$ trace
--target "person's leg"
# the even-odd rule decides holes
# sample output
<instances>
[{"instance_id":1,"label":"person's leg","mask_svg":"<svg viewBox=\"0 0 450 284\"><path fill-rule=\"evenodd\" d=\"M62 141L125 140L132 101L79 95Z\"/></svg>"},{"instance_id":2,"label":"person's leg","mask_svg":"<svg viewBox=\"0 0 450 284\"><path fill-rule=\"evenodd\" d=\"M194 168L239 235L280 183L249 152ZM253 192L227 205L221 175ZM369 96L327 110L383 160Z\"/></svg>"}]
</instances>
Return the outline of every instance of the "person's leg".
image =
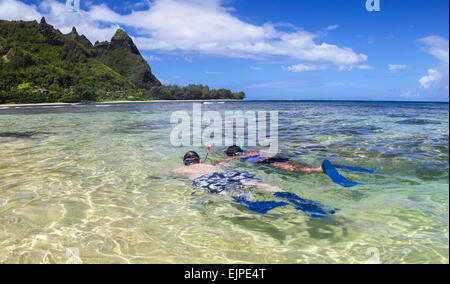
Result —
<instances>
[{"instance_id":1,"label":"person's leg","mask_svg":"<svg viewBox=\"0 0 450 284\"><path fill-rule=\"evenodd\" d=\"M311 165L307 164L303 162L297 161L293 161L291 162L296 171L301 173L303 172L312 174L313 173L324 173L322 167L315 167Z\"/></svg>"},{"instance_id":2,"label":"person's leg","mask_svg":"<svg viewBox=\"0 0 450 284\"><path fill-rule=\"evenodd\" d=\"M324 173L322 167L318 167L316 168L304 163L295 161L290 161L292 162L280 162L269 164L272 166L290 172L294 172L303 174Z\"/></svg>"},{"instance_id":3,"label":"person's leg","mask_svg":"<svg viewBox=\"0 0 450 284\"><path fill-rule=\"evenodd\" d=\"M309 174L313 174L318 173L323 174L324 172L322 168L323 167L319 167L315 168L298 168L297 167L296 172L300 173Z\"/></svg>"}]
</instances>

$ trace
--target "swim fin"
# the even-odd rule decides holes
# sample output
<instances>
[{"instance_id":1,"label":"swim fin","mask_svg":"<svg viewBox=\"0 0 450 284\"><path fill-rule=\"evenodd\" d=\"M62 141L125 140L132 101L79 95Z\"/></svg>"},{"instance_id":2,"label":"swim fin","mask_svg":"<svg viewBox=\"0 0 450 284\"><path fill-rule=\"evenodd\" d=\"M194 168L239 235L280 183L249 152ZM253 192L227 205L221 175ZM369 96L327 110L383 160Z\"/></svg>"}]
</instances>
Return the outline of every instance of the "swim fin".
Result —
<instances>
[{"instance_id":1,"label":"swim fin","mask_svg":"<svg viewBox=\"0 0 450 284\"><path fill-rule=\"evenodd\" d=\"M353 187L360 184L360 183L350 181L344 177L337 171L335 166L330 162L330 161L326 160L323 163L322 168L325 174L326 174L336 183L344 187L348 188Z\"/></svg>"},{"instance_id":2,"label":"swim fin","mask_svg":"<svg viewBox=\"0 0 450 284\"><path fill-rule=\"evenodd\" d=\"M242 197L233 197L233 199L237 202L242 204L247 205L248 209L251 211L262 214L265 214L272 210L276 208L285 206L290 204L284 202L266 201L261 201L255 202L249 201Z\"/></svg>"},{"instance_id":3,"label":"swim fin","mask_svg":"<svg viewBox=\"0 0 450 284\"><path fill-rule=\"evenodd\" d=\"M347 170L363 173L368 173L373 174L378 172L378 169L368 169L356 167L352 167L340 165L333 164L334 168L337 168Z\"/></svg>"},{"instance_id":4,"label":"swim fin","mask_svg":"<svg viewBox=\"0 0 450 284\"><path fill-rule=\"evenodd\" d=\"M302 211L309 216L315 218L326 218L335 213L339 209L328 209L323 205L315 201L304 199L300 197L293 193L287 192L278 192L273 195L276 197L283 198L294 204L296 209Z\"/></svg>"}]
</instances>

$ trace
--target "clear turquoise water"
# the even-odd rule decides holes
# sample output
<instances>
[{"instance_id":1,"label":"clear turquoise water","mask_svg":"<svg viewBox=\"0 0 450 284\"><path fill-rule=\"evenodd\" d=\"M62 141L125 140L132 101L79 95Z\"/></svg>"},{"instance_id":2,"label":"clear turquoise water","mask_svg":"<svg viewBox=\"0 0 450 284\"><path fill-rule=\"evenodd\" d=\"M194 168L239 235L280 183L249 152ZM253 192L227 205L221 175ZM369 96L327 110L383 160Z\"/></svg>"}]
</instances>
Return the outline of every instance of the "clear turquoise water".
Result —
<instances>
[{"instance_id":1,"label":"clear turquoise water","mask_svg":"<svg viewBox=\"0 0 450 284\"><path fill-rule=\"evenodd\" d=\"M275 170L262 166L235 162L225 165L227 169L245 170L257 175L263 180L299 195L341 209L335 217L322 220L311 220L291 207L279 208L266 215L258 215L233 202L229 197L217 196L192 189L190 180L169 174L170 170L180 167L183 154L190 149L204 153L203 148L173 148L170 144L170 113L179 110L193 110L190 103L154 103L25 108L12 106L0 109L0 263L7 263L281 263L449 263L448 209L449 205L449 104L364 103L358 102L242 102L203 105L204 110L230 111L235 110L277 110L280 116L279 143L285 156L317 165L325 159L342 164L381 169L377 175L346 173L347 177L365 184L350 190L340 187L323 175L302 176ZM221 158L225 155L217 150L211 158Z\"/></svg>"}]
</instances>

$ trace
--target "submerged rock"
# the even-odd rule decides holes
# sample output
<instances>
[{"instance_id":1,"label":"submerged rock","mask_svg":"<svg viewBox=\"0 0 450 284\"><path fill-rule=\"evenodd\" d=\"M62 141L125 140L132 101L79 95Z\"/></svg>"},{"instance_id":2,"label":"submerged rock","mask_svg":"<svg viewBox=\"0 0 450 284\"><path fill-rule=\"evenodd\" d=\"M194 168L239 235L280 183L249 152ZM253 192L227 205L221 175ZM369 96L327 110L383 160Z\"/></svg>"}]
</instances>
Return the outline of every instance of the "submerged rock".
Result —
<instances>
[{"instance_id":1,"label":"submerged rock","mask_svg":"<svg viewBox=\"0 0 450 284\"><path fill-rule=\"evenodd\" d=\"M0 137L3 138L9 138L9 137L21 139L28 139L36 135L50 135L53 133L43 132L27 131L29 132L6 132L0 133Z\"/></svg>"},{"instance_id":2,"label":"submerged rock","mask_svg":"<svg viewBox=\"0 0 450 284\"><path fill-rule=\"evenodd\" d=\"M433 124L438 125L442 123L438 121L437 121L422 119L406 119L408 120L404 120L396 122L397 124L414 125L420 125Z\"/></svg>"},{"instance_id":3,"label":"submerged rock","mask_svg":"<svg viewBox=\"0 0 450 284\"><path fill-rule=\"evenodd\" d=\"M27 139L35 135L37 133L35 132L7 132L3 133L0 133L0 137L7 138L7 137L20 138Z\"/></svg>"}]
</instances>

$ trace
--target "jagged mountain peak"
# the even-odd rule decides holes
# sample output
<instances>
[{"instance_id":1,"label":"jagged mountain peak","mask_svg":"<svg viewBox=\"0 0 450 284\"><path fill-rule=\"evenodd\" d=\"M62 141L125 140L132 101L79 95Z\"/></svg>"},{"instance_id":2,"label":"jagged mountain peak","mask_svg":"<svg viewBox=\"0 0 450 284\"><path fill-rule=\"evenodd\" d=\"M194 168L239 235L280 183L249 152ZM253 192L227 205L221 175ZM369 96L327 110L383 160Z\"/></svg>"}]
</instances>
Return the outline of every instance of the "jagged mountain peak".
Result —
<instances>
[{"instance_id":1,"label":"jagged mountain peak","mask_svg":"<svg viewBox=\"0 0 450 284\"><path fill-rule=\"evenodd\" d=\"M91 42L83 35L80 35L77 30L76 27L73 27L71 31L67 36L78 42L84 46L86 48L92 48L93 46Z\"/></svg>"},{"instance_id":2,"label":"jagged mountain peak","mask_svg":"<svg viewBox=\"0 0 450 284\"><path fill-rule=\"evenodd\" d=\"M131 38L124 30L119 28L116 32L112 39L112 41L115 40L131 40Z\"/></svg>"},{"instance_id":3,"label":"jagged mountain peak","mask_svg":"<svg viewBox=\"0 0 450 284\"><path fill-rule=\"evenodd\" d=\"M159 80L152 74L151 69L147 62L144 59L130 36L122 29L118 29L113 37L112 36L111 42L99 42L95 44L95 48L98 52L98 59L115 70L118 70L119 73L127 78L137 86L141 88L149 88L152 86L160 86L161 84Z\"/></svg>"},{"instance_id":4,"label":"jagged mountain peak","mask_svg":"<svg viewBox=\"0 0 450 284\"><path fill-rule=\"evenodd\" d=\"M72 33L76 35L78 35L78 33L75 26L72 28L71 34Z\"/></svg>"},{"instance_id":5,"label":"jagged mountain peak","mask_svg":"<svg viewBox=\"0 0 450 284\"><path fill-rule=\"evenodd\" d=\"M141 55L138 49L134 43L131 37L122 29L118 29L115 34L111 40L111 46L114 48L122 48L130 51L134 54L141 56Z\"/></svg>"}]
</instances>

